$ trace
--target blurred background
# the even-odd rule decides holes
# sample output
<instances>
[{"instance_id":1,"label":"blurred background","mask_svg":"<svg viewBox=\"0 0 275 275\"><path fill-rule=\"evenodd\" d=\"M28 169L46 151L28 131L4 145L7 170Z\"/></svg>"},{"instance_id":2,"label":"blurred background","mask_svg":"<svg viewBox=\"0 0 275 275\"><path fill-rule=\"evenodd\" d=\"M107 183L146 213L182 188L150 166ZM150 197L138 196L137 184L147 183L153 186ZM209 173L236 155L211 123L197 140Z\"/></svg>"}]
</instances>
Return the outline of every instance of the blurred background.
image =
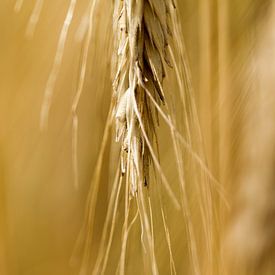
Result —
<instances>
[{"instance_id":1,"label":"blurred background","mask_svg":"<svg viewBox=\"0 0 275 275\"><path fill-rule=\"evenodd\" d=\"M65 42L63 56L54 87L47 130L40 131L40 114L46 85L52 70L63 25L70 4L68 0L51 1L31 0L0 0L0 208L0 275L47 275L76 274L79 266L73 260L79 261L80 256L74 252L84 219L87 196L101 144L112 93L111 69L112 33L112 5L102 0L95 10L95 21L87 61L87 69L82 93L78 106L78 189L75 185L72 142L73 135L71 109L78 85L91 4L90 0L77 0L75 9ZM203 140L204 154L211 172L224 188L229 209L218 196L214 196L214 204L217 222L214 228L213 254L214 262L206 264L201 274L275 274L275 179L274 175L275 159L275 6L272 0L198 0L192 1L180 0L177 8L183 33ZM183 231L177 228L178 214L170 210L169 218L177 274L192 274L189 268ZM108 201L110 178L116 168L112 157L103 165L106 172L101 178L98 212L96 222L95 239L100 238ZM171 148L163 148L161 156L167 174L172 180L176 169L170 162ZM157 257L160 261L160 274L169 274L167 252L160 244ZM142 274L137 261L129 262L128 274ZM191 197L191 210L196 213L199 198ZM114 274L115 268L108 267L106 274ZM116 257L111 255L110 266L115 262ZM174 81L168 86L172 90L176 85ZM114 255L120 251L118 247L113 249ZM109 141L109 153L113 154ZM194 217L194 226L199 226ZM182 245L177 241L184 239Z\"/></svg>"}]
</instances>

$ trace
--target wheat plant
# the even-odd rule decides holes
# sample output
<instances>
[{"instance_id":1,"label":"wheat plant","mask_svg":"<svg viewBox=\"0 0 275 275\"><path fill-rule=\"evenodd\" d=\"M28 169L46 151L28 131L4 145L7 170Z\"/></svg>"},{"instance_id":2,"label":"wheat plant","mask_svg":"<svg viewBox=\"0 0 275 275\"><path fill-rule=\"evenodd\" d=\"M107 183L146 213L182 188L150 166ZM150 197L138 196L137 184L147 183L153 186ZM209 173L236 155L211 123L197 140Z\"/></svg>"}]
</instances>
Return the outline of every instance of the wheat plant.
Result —
<instances>
[{"instance_id":1,"label":"wheat plant","mask_svg":"<svg viewBox=\"0 0 275 275\"><path fill-rule=\"evenodd\" d=\"M274 5L271 0L202 0L194 1L180 0L108 0L33 1L0 1L1 64L0 85L0 197L0 273L4 275L31 274L125 274L268 275L274 273L274 114Z\"/></svg>"}]
</instances>

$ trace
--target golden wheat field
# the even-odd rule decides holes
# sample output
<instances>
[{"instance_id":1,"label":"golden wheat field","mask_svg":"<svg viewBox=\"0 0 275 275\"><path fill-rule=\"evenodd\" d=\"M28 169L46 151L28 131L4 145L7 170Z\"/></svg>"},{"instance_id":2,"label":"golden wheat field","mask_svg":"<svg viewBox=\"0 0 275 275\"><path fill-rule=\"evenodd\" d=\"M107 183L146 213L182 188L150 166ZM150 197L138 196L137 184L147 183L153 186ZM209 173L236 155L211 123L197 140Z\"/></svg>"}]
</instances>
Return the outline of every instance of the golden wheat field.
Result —
<instances>
[{"instance_id":1,"label":"golden wheat field","mask_svg":"<svg viewBox=\"0 0 275 275\"><path fill-rule=\"evenodd\" d=\"M275 275L275 2L270 0L44 0L0 0L0 275L96 275L100 274L155 275Z\"/></svg>"}]
</instances>

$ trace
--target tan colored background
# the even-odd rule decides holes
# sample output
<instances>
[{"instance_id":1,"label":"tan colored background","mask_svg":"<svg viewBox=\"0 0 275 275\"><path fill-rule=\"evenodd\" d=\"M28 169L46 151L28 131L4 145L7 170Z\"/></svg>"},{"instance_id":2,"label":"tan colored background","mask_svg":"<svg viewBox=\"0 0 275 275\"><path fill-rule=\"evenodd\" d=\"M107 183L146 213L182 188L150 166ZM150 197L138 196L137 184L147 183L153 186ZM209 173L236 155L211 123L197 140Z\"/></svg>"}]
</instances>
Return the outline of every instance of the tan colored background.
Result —
<instances>
[{"instance_id":1,"label":"tan colored background","mask_svg":"<svg viewBox=\"0 0 275 275\"><path fill-rule=\"evenodd\" d=\"M0 275L49 275L73 274L77 271L69 263L84 217L87 194L100 146L111 95L110 59L111 35L111 4L103 1L96 13L97 22L90 47L86 79L78 110L79 118L78 148L79 184L78 191L74 187L72 159L72 119L70 110L77 86L83 43L77 39L82 18L87 14L88 0L78 0L74 17L69 31L60 72L57 79L50 113L48 131L41 132L39 128L39 118L45 87L53 62L59 36L69 1L45 1L33 37L26 36L26 29L35 1L25 0L19 13L14 11L15 1L0 1ZM260 91L262 81L267 84L271 77L264 69L266 64L270 64L269 55L256 54L255 45L259 44L263 37L272 37L272 28L263 28L270 18L269 1L238 1L199 0L195 1L180 1L178 8L192 74L194 88L204 141L205 151L211 171L225 187L231 207L231 215L222 205L219 209L220 226L215 234L217 247L230 226L229 219L234 225L234 217L246 207L254 214L250 201L243 206L238 204L238 190L256 165L253 161L260 155L262 160L254 169L267 165L272 157L258 148L258 154L250 155L253 142L265 142L267 148L272 148L272 140L257 135L257 141L246 140L245 135L253 136L258 129L248 128L246 119L256 110L247 106L259 106L263 96L251 96L250 92L251 86ZM103 177L98 221L102 223L106 211L108 188L108 172ZM183 274L186 265L181 252L185 245L176 246L180 230L173 240L179 274ZM175 172L174 167L169 165L171 149L163 150L162 160L171 178ZM158 256L161 263L161 274L167 274L166 257L160 246ZM260 58L262 66L251 78L251 64ZM172 230L176 235L177 215L172 213L170 219ZM252 124L256 123L266 130L263 118L252 118ZM259 52L265 52L267 43L274 50L274 44L268 42L261 47ZM215 271L222 267L221 258L217 258ZM106 171L114 171L113 162L105 166ZM196 210L196 198L192 198L192 209ZM257 182L270 180L258 175ZM265 89L271 91L274 86L271 82ZM267 189L258 189L253 198L260 192L264 193ZM274 99L274 94L270 91L267 98ZM271 171L263 171L263 175L269 175ZM273 62L269 71L275 71ZM235 244L237 249L242 237ZM96 234L100 235L100 225ZM263 116L272 114L263 112Z\"/></svg>"}]
</instances>

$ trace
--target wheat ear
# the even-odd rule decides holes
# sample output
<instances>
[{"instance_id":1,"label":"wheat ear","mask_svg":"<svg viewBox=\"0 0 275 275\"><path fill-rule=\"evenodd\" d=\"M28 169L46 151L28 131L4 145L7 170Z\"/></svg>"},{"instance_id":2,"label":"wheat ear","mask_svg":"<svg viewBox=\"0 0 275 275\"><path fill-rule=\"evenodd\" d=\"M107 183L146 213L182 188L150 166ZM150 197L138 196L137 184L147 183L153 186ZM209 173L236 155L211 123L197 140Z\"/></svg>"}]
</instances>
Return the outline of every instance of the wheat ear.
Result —
<instances>
[{"instance_id":1,"label":"wheat ear","mask_svg":"<svg viewBox=\"0 0 275 275\"><path fill-rule=\"evenodd\" d=\"M165 99L163 89L163 79L165 76L165 65L171 65L168 58L169 32L169 5L173 5L171 1L144 0L138 1L128 1L116 1L114 16L114 32L116 36L116 43L115 70L113 86L114 88L116 131L116 140L121 142L121 170L122 174L127 173L127 180L130 185L130 192L132 196L136 195L140 181L146 186L149 182L149 167L152 160L152 153L149 146L157 143L156 126L158 122L158 113L147 93L149 93L158 104L164 103Z\"/></svg>"},{"instance_id":2,"label":"wheat ear","mask_svg":"<svg viewBox=\"0 0 275 275\"><path fill-rule=\"evenodd\" d=\"M148 214L144 196L143 187L149 185L150 165L154 163L173 202L180 207L161 169L157 158L154 152L154 147L158 144L157 140L156 127L158 123L158 111L153 101L159 106L165 102L163 87L163 80L165 76L165 66L170 64L168 55L170 10L173 5L171 1L143 0L138 1L130 0L116 0L114 10L114 29L115 39L114 74L113 88L114 92L114 116L116 123L116 141L120 143L121 173L126 175L125 216L122 247L120 261L118 266L120 274L124 274L125 270L126 245L130 228L132 224L128 224L128 216L130 205L128 196L137 197L137 202L142 230L146 234L141 236L144 249L150 260L152 274L159 274L154 251L154 244L153 223Z\"/></svg>"}]
</instances>

